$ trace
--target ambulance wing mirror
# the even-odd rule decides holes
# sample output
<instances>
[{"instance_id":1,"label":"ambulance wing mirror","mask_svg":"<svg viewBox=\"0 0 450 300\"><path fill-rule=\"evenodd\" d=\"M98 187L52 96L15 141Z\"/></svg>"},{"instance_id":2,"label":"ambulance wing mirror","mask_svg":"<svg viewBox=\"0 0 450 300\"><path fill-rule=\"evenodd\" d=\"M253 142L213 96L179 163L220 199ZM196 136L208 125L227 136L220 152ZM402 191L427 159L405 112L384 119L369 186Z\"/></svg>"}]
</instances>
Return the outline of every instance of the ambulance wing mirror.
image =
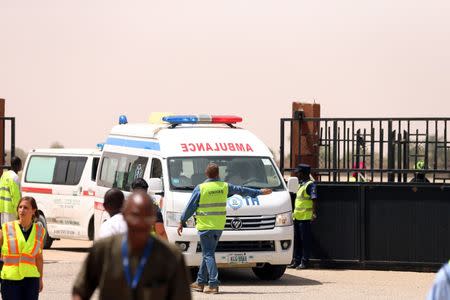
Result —
<instances>
[{"instance_id":1,"label":"ambulance wing mirror","mask_svg":"<svg viewBox=\"0 0 450 300\"><path fill-rule=\"evenodd\" d=\"M148 187L149 185L148 191L151 192L155 194L162 195L164 192L163 188L163 184L161 178L150 178L148 181Z\"/></svg>"},{"instance_id":2,"label":"ambulance wing mirror","mask_svg":"<svg viewBox=\"0 0 450 300\"><path fill-rule=\"evenodd\" d=\"M298 178L296 177L289 177L287 183L287 187L289 192L292 193L296 193L298 189L299 183Z\"/></svg>"}]
</instances>

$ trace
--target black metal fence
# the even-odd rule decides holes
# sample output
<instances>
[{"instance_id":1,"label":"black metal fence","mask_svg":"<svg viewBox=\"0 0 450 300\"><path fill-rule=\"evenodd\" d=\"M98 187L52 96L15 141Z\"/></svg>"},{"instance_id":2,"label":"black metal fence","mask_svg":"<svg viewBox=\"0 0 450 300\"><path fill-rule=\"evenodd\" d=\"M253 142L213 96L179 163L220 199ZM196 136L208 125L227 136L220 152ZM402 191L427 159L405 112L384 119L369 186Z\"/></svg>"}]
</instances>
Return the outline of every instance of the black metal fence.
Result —
<instances>
[{"instance_id":1,"label":"black metal fence","mask_svg":"<svg viewBox=\"0 0 450 300\"><path fill-rule=\"evenodd\" d=\"M386 182L407 182L417 177L417 173L421 173L421 181L429 181L435 183L445 183L450 182L450 133L448 129L450 118L304 118L300 115L298 119L286 118L281 119L280 140L280 168L282 172L292 170L291 161L303 161L302 144L306 140L313 141L318 150L315 154L318 165L313 171L320 181L347 182L356 177L357 181ZM301 132L305 124L310 128L317 128L312 132ZM294 153L294 142L299 146L299 153ZM299 129L298 135L294 136L294 127ZM291 155L299 155L296 159ZM290 144L288 149L285 144Z\"/></svg>"},{"instance_id":2,"label":"black metal fence","mask_svg":"<svg viewBox=\"0 0 450 300\"><path fill-rule=\"evenodd\" d=\"M344 264L359 268L374 267L393 269L403 268L424 269L436 269L450 259L450 149L448 129L450 118L305 118L289 119L281 119L280 160L280 169L285 176L293 169L295 163L311 161L317 164L311 169L318 183L317 218L313 223L313 258L322 265Z\"/></svg>"}]
</instances>

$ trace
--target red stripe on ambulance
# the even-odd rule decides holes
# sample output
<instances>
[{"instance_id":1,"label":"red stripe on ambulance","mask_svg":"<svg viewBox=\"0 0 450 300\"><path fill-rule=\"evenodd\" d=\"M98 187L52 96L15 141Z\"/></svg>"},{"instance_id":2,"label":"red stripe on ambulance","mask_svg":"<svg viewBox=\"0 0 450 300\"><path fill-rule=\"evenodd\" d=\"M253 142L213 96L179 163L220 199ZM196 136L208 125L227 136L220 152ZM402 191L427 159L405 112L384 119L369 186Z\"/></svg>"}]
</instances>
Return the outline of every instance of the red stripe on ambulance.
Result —
<instances>
[{"instance_id":1,"label":"red stripe on ambulance","mask_svg":"<svg viewBox=\"0 0 450 300\"><path fill-rule=\"evenodd\" d=\"M217 152L221 151L226 152L254 152L251 146L247 143L190 143L181 143L181 148L183 152Z\"/></svg>"},{"instance_id":2,"label":"red stripe on ambulance","mask_svg":"<svg viewBox=\"0 0 450 300\"><path fill-rule=\"evenodd\" d=\"M103 204L104 203L99 202L95 202L94 205L94 209L103 211L105 210Z\"/></svg>"},{"instance_id":3,"label":"red stripe on ambulance","mask_svg":"<svg viewBox=\"0 0 450 300\"><path fill-rule=\"evenodd\" d=\"M38 193L45 194L52 194L52 189L48 188L44 188L26 187L22 187L22 192Z\"/></svg>"}]
</instances>

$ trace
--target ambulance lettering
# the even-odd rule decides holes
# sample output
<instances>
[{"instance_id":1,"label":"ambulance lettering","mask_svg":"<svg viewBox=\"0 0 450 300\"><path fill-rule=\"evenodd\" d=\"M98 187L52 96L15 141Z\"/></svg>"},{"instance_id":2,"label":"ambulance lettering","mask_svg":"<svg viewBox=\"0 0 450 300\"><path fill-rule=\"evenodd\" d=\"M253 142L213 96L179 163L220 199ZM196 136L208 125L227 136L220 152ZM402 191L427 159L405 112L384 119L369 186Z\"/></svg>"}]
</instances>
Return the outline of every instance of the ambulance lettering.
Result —
<instances>
[{"instance_id":1,"label":"ambulance lettering","mask_svg":"<svg viewBox=\"0 0 450 300\"><path fill-rule=\"evenodd\" d=\"M247 143L233 143L184 143L180 144L182 152L217 152L221 151L226 152L254 152L254 151L251 145Z\"/></svg>"}]
</instances>

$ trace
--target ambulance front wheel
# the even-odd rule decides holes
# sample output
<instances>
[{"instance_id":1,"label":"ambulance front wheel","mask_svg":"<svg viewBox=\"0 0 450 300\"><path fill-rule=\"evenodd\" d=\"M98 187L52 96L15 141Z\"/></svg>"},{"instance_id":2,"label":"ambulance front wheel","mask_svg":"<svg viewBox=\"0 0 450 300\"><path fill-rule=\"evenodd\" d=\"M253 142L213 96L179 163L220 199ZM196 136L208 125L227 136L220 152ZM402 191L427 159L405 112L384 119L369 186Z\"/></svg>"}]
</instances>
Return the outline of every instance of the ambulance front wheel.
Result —
<instances>
[{"instance_id":1,"label":"ambulance front wheel","mask_svg":"<svg viewBox=\"0 0 450 300\"><path fill-rule=\"evenodd\" d=\"M44 238L44 249L49 249L51 246L53 242L53 239L49 236L47 228L46 221L45 217L41 214L39 216L39 220L38 218L37 223L39 223L44 227L46 232Z\"/></svg>"},{"instance_id":2,"label":"ambulance front wheel","mask_svg":"<svg viewBox=\"0 0 450 300\"><path fill-rule=\"evenodd\" d=\"M266 263L261 267L256 267L252 268L252 270L257 277L262 280L276 280L281 278L285 272L286 268L286 265L272 265L268 263Z\"/></svg>"}]
</instances>

